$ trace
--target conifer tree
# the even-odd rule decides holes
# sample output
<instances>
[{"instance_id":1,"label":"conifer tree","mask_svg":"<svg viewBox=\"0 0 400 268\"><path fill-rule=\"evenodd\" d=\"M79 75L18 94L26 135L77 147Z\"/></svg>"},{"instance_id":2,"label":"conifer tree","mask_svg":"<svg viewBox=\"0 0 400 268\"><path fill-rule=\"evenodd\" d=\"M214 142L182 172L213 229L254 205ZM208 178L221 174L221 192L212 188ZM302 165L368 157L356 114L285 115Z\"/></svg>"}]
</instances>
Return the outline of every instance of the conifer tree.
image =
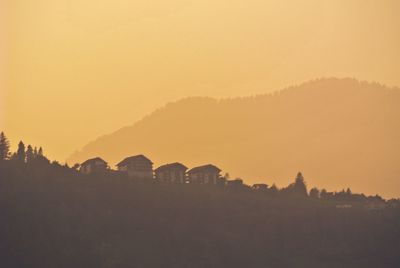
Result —
<instances>
[{"instance_id":1,"label":"conifer tree","mask_svg":"<svg viewBox=\"0 0 400 268\"><path fill-rule=\"evenodd\" d=\"M50 162L44 155L42 147L39 147L39 148L36 155L36 159L42 163L50 163Z\"/></svg>"},{"instance_id":2,"label":"conifer tree","mask_svg":"<svg viewBox=\"0 0 400 268\"><path fill-rule=\"evenodd\" d=\"M38 151L38 156L43 156L43 150L41 146Z\"/></svg>"},{"instance_id":3,"label":"conifer tree","mask_svg":"<svg viewBox=\"0 0 400 268\"><path fill-rule=\"evenodd\" d=\"M5 132L1 132L0 135L0 160L7 160L9 157L10 151L9 153L10 145L10 144L7 138L4 133Z\"/></svg>"},{"instance_id":4,"label":"conifer tree","mask_svg":"<svg viewBox=\"0 0 400 268\"><path fill-rule=\"evenodd\" d=\"M33 149L31 145L29 145L27 146L26 155L26 161L27 163L32 162L32 161L34 158L34 153Z\"/></svg>"},{"instance_id":5,"label":"conifer tree","mask_svg":"<svg viewBox=\"0 0 400 268\"><path fill-rule=\"evenodd\" d=\"M314 188L311 189L309 195L310 197L314 198L318 198L320 197L320 193L319 189L314 187Z\"/></svg>"},{"instance_id":6,"label":"conifer tree","mask_svg":"<svg viewBox=\"0 0 400 268\"><path fill-rule=\"evenodd\" d=\"M25 162L26 156L25 150L25 146L23 142L21 140L18 145L18 149L16 155L17 160L21 162Z\"/></svg>"},{"instance_id":7,"label":"conifer tree","mask_svg":"<svg viewBox=\"0 0 400 268\"><path fill-rule=\"evenodd\" d=\"M298 195L303 196L308 196L306 184L303 176L301 172L299 172L296 177L293 187L294 192Z\"/></svg>"},{"instance_id":8,"label":"conifer tree","mask_svg":"<svg viewBox=\"0 0 400 268\"><path fill-rule=\"evenodd\" d=\"M327 190L326 189L322 189L320 192L320 198L322 199L326 199L328 196Z\"/></svg>"}]
</instances>

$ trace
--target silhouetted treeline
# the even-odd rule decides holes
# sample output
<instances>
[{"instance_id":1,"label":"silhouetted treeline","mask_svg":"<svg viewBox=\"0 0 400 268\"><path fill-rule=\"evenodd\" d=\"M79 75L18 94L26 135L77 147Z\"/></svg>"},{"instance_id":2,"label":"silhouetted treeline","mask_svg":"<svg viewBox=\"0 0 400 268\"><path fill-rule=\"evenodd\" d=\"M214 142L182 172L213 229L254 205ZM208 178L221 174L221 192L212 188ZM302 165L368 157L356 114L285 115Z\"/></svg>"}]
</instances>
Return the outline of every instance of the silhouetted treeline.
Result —
<instances>
[{"instance_id":1,"label":"silhouetted treeline","mask_svg":"<svg viewBox=\"0 0 400 268\"><path fill-rule=\"evenodd\" d=\"M261 187L257 190L239 183L226 187L184 184L164 184L149 180L135 180L116 172L112 172L105 175L83 175L73 168L46 160L44 156L28 161L25 154L24 161L12 160L0 160L0 267L19 267L61 268L80 267L90 268L119 267L264 267L399 267L400 229L400 210L397 199L384 209L369 209L363 205L369 197L365 197L364 201L349 199L357 196L347 191L332 193L319 190L317 195L308 195L304 178L299 173L293 184L281 190L276 187ZM338 204L354 204L350 207L337 207ZM341 201L336 201L343 194Z\"/></svg>"}]
</instances>

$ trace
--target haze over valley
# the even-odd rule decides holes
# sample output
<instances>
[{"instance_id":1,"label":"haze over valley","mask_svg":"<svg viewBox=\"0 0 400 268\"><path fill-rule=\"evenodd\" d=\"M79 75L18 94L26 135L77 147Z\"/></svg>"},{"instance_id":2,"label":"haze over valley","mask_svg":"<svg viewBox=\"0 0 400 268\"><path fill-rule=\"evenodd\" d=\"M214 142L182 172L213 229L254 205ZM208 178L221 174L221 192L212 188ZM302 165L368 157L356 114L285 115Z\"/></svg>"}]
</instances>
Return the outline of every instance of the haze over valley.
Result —
<instances>
[{"instance_id":1,"label":"haze over valley","mask_svg":"<svg viewBox=\"0 0 400 268\"><path fill-rule=\"evenodd\" d=\"M305 267L310 268L400 268L400 0L114 0L0 0L0 268L267 268Z\"/></svg>"},{"instance_id":2,"label":"haze over valley","mask_svg":"<svg viewBox=\"0 0 400 268\"><path fill-rule=\"evenodd\" d=\"M250 183L264 182L269 184L276 183L280 186L287 185L298 171L302 171L311 185L334 190L350 187L354 191L393 197L400 195L400 166L397 161L400 157L400 90L375 83L360 82L354 79L341 79L332 78L315 80L271 94L229 99L216 99L204 97L193 97L170 103L134 124L99 138L75 153L68 159L68 163L81 162L91 157L100 156L109 162L111 167L128 155L145 154L157 165L178 161L190 166L211 163L218 166L233 177L239 177Z\"/></svg>"}]
</instances>

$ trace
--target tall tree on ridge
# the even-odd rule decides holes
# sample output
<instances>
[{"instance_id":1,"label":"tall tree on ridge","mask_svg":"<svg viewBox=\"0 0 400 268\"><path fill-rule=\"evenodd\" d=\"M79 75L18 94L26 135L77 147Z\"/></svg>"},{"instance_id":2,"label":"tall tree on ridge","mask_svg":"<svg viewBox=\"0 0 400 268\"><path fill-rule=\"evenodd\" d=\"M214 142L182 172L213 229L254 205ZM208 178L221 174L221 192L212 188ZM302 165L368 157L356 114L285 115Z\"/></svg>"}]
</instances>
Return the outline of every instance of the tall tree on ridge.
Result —
<instances>
[{"instance_id":1,"label":"tall tree on ridge","mask_svg":"<svg viewBox=\"0 0 400 268\"><path fill-rule=\"evenodd\" d=\"M299 172L296 177L295 181L293 185L293 189L295 193L301 196L308 196L307 187L303 176L301 172Z\"/></svg>"},{"instance_id":2,"label":"tall tree on ridge","mask_svg":"<svg viewBox=\"0 0 400 268\"><path fill-rule=\"evenodd\" d=\"M43 156L43 150L41 146L38 151L38 156Z\"/></svg>"},{"instance_id":3,"label":"tall tree on ridge","mask_svg":"<svg viewBox=\"0 0 400 268\"><path fill-rule=\"evenodd\" d=\"M42 147L38 147L40 148L37 151L37 155L36 153L35 159L41 162L42 163L50 163L50 161L48 160L46 156L45 157L43 151Z\"/></svg>"},{"instance_id":4,"label":"tall tree on ridge","mask_svg":"<svg viewBox=\"0 0 400 268\"><path fill-rule=\"evenodd\" d=\"M25 150L25 146L23 142L21 140L18 145L18 149L16 155L17 160L21 162L25 162L26 156Z\"/></svg>"},{"instance_id":5,"label":"tall tree on ridge","mask_svg":"<svg viewBox=\"0 0 400 268\"><path fill-rule=\"evenodd\" d=\"M9 154L10 144L4 132L1 132L0 135L0 160L7 160L9 158Z\"/></svg>"},{"instance_id":6,"label":"tall tree on ridge","mask_svg":"<svg viewBox=\"0 0 400 268\"><path fill-rule=\"evenodd\" d=\"M315 198L320 198L320 192L318 188L315 187L311 189L309 195L310 197Z\"/></svg>"},{"instance_id":7,"label":"tall tree on ridge","mask_svg":"<svg viewBox=\"0 0 400 268\"><path fill-rule=\"evenodd\" d=\"M26 161L27 163L32 162L32 161L34 158L34 153L33 149L31 145L29 145L27 146L26 155Z\"/></svg>"}]
</instances>

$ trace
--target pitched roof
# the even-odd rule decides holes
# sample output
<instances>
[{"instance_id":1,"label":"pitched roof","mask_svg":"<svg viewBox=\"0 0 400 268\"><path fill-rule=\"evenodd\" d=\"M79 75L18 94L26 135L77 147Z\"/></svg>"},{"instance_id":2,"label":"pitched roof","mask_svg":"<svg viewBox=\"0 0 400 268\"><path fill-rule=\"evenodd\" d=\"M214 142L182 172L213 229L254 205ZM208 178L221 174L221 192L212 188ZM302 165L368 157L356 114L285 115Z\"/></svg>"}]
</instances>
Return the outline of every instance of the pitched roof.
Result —
<instances>
[{"instance_id":1,"label":"pitched roof","mask_svg":"<svg viewBox=\"0 0 400 268\"><path fill-rule=\"evenodd\" d=\"M140 161L145 161L151 163L149 164L154 164L148 158L143 155L138 155L134 156L128 157L123 160L116 165L116 166L120 167L121 166L128 165L130 163Z\"/></svg>"},{"instance_id":2,"label":"pitched roof","mask_svg":"<svg viewBox=\"0 0 400 268\"><path fill-rule=\"evenodd\" d=\"M268 189L268 185L267 184L259 183L257 184L253 184L253 189L260 190L264 190Z\"/></svg>"},{"instance_id":3,"label":"pitched roof","mask_svg":"<svg viewBox=\"0 0 400 268\"><path fill-rule=\"evenodd\" d=\"M174 163L163 165L154 170L157 172L157 171L161 171L173 169L180 169L186 171L188 168L184 165L180 163L176 162Z\"/></svg>"},{"instance_id":4,"label":"pitched roof","mask_svg":"<svg viewBox=\"0 0 400 268\"><path fill-rule=\"evenodd\" d=\"M97 157L95 158L89 159L85 161L82 164L81 162L81 166L91 164L96 162L99 161L104 162L102 163L107 164L107 162L102 159L103 158Z\"/></svg>"},{"instance_id":5,"label":"pitched roof","mask_svg":"<svg viewBox=\"0 0 400 268\"><path fill-rule=\"evenodd\" d=\"M199 166L191 169L191 170L188 171L189 174L193 173L197 173L210 171L219 173L221 170L217 167L213 165L209 164L207 165Z\"/></svg>"},{"instance_id":6,"label":"pitched roof","mask_svg":"<svg viewBox=\"0 0 400 268\"><path fill-rule=\"evenodd\" d=\"M258 184L253 184L253 187L268 187L268 185L263 183L256 183Z\"/></svg>"}]
</instances>

